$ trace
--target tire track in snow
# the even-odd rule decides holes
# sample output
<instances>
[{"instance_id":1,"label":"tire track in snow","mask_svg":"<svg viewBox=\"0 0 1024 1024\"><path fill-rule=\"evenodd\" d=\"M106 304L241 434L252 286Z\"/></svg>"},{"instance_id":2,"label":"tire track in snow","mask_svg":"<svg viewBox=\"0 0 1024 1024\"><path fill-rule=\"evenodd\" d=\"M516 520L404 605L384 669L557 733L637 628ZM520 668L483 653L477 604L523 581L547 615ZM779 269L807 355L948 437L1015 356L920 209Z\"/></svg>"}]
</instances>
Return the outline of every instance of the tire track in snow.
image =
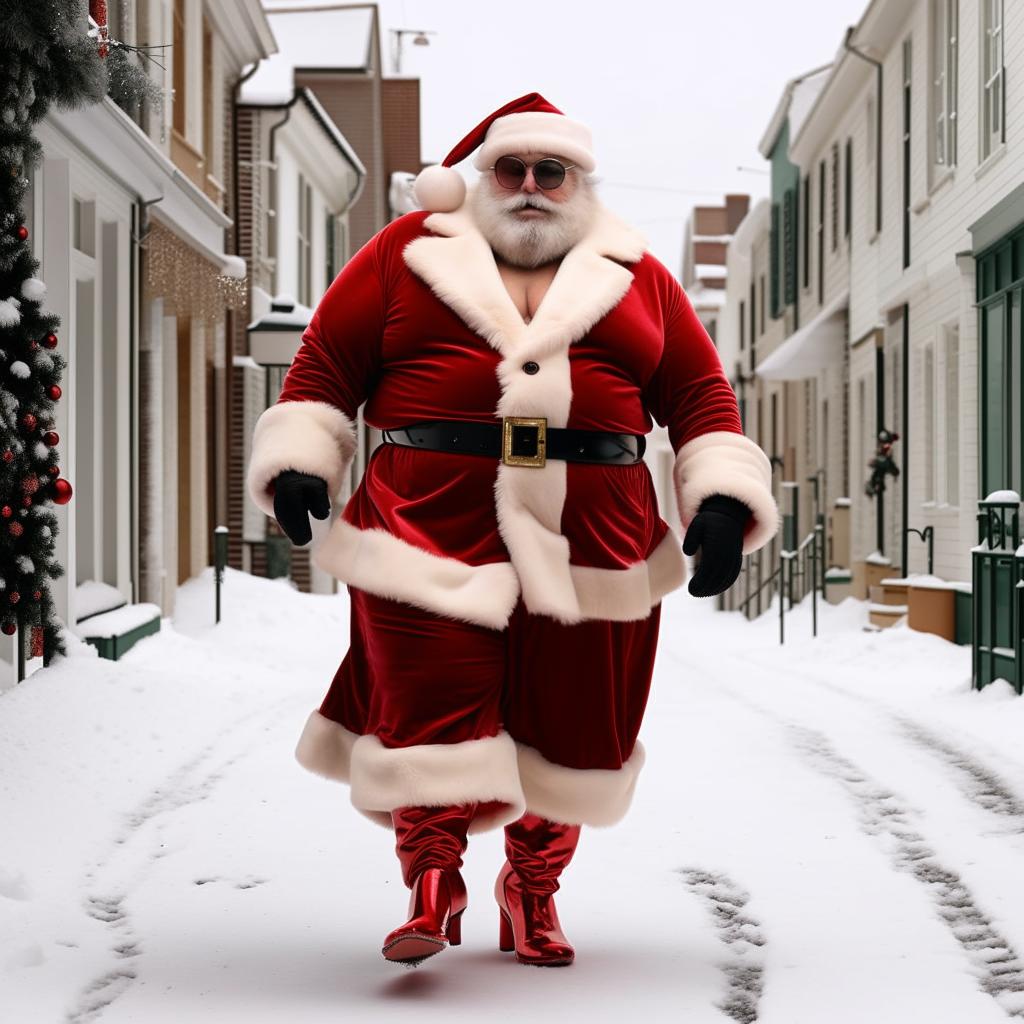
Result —
<instances>
[{"instance_id":1,"label":"tire track in snow","mask_svg":"<svg viewBox=\"0 0 1024 1024\"><path fill-rule=\"evenodd\" d=\"M852 761L838 752L825 734L807 726L795 724L727 686L719 686L719 692L775 723L817 772L839 783L855 806L862 832L879 840L887 848L896 868L909 874L926 889L939 917L964 953L982 988L1010 1018L1024 1020L1024 960L976 903L970 889L957 873L943 864L914 822L921 815L892 791L883 786Z\"/></svg>"},{"instance_id":2,"label":"tire track in snow","mask_svg":"<svg viewBox=\"0 0 1024 1024\"><path fill-rule=\"evenodd\" d=\"M849 691L809 671L788 665L784 668L741 652L731 651L728 656L761 670L785 675L787 680L794 679L814 689L815 693L825 691L843 700L871 710L909 738L917 749L939 760L956 781L962 795L977 809L998 819L998 831L1002 834L1024 834L1024 798L1016 793L1012 783L978 757L918 723L895 711L884 702L859 693ZM676 652L669 650L669 655L683 661Z\"/></svg>"},{"instance_id":3,"label":"tire track in snow","mask_svg":"<svg viewBox=\"0 0 1024 1024\"><path fill-rule=\"evenodd\" d=\"M1024 1019L1024 962L1010 943L976 904L968 887L956 873L941 863L924 836L912 823L917 813L851 761L838 753L824 734L812 729L787 723L787 728L796 747L820 773L838 781L858 809L861 827L866 834L880 838L889 848L895 867L909 874L926 887L940 918L961 947L979 979L980 986L1010 1017Z\"/></svg>"},{"instance_id":4,"label":"tire track in snow","mask_svg":"<svg viewBox=\"0 0 1024 1024\"><path fill-rule=\"evenodd\" d=\"M764 962L758 951L765 943L760 924L744 910L750 897L724 873L716 873L698 868L679 869L687 888L705 903L714 920L720 942L724 944L729 955L719 966L726 978L727 990L724 999L715 1005L727 1016L741 1024L753 1024L758 1018L758 1011L764 985Z\"/></svg>"},{"instance_id":5,"label":"tire track in snow","mask_svg":"<svg viewBox=\"0 0 1024 1024\"><path fill-rule=\"evenodd\" d=\"M297 702L293 695L243 715L195 755L175 769L132 810L123 816L122 828L113 837L111 854L86 874L87 887L93 892L85 899L85 910L89 916L109 926L112 932L111 955L121 961L142 955L142 949L125 904L130 886L123 881L127 866L119 863L142 836L147 825L159 818L207 799L231 767L254 751L259 745L263 736L284 708ZM75 1004L66 1015L67 1024L85 1024L98 1018L106 1008L125 993L137 978L137 971L128 965L115 967L99 975L82 989ZM246 730L253 722L257 726L255 734L233 753L215 764L226 743ZM149 854L142 871L164 854L157 848ZM97 874L110 877L106 885L97 884Z\"/></svg>"}]
</instances>

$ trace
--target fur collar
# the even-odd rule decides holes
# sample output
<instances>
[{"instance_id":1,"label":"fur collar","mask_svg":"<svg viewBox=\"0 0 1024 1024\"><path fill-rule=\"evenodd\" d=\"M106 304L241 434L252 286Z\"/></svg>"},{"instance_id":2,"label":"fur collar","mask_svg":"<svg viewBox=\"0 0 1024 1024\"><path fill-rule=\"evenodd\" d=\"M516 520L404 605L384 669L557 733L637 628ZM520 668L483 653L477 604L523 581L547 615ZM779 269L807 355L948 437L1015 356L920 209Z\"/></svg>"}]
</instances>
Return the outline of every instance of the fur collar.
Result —
<instances>
[{"instance_id":1,"label":"fur collar","mask_svg":"<svg viewBox=\"0 0 1024 1024\"><path fill-rule=\"evenodd\" d=\"M504 356L528 352L538 355L575 342L618 304L633 282L633 273L622 263L637 263L647 247L642 236L599 203L592 229L564 257L549 288L529 325L525 323L502 282L492 251L470 213L468 201L452 213L433 213L423 223L434 234L421 236L406 245L403 255L407 265L473 330Z\"/></svg>"}]
</instances>

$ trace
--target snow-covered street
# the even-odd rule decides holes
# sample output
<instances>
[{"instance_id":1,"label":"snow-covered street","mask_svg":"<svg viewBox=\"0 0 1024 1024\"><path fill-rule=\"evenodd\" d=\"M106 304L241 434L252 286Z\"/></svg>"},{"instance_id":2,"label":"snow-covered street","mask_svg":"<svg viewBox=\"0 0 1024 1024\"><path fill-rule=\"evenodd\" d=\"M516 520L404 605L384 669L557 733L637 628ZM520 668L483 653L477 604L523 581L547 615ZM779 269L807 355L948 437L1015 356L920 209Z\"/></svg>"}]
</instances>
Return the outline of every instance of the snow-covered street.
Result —
<instances>
[{"instance_id":1,"label":"snow-covered street","mask_svg":"<svg viewBox=\"0 0 1024 1024\"><path fill-rule=\"evenodd\" d=\"M114 664L82 650L0 697L0 1020L14 1024L304 1021L468 1020L515 1010L548 1020L720 1021L975 1024L1024 1016L1024 746L1024 704L999 682L980 694L969 691L970 651L903 627L867 635L860 603L819 607L819 639L811 640L808 609L787 618L787 645L779 648L775 615L751 624L679 592L666 599L654 692L642 736L649 756L631 813L614 829L587 829L558 899L562 922L577 951L577 964L566 970L530 970L497 951L498 916L490 889L502 860L499 832L473 837L466 862L470 899L461 945L412 970L383 961L379 943L407 909L390 835L352 810L347 789L306 774L291 756L305 717L319 701L346 647L347 598L303 595L287 585L228 571L222 624L214 629L211 573L181 588L176 619Z\"/></svg>"}]
</instances>

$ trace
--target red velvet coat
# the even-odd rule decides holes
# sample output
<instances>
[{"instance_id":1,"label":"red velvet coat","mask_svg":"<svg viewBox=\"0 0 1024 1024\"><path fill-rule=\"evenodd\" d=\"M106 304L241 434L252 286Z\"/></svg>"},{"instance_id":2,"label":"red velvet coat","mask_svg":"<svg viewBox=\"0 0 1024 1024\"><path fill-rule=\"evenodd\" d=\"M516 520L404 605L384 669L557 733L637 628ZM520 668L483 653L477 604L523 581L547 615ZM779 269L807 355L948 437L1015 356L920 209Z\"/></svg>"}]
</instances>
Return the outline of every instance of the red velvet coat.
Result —
<instances>
[{"instance_id":1,"label":"red velvet coat","mask_svg":"<svg viewBox=\"0 0 1024 1024\"><path fill-rule=\"evenodd\" d=\"M679 284L632 230L603 208L588 236L568 253L530 324L525 324L500 279L493 255L465 207L451 214L410 213L384 228L352 258L321 300L287 376L278 403L261 416L254 437L248 484L254 500L272 516L274 477L286 467L320 475L337 496L353 452L356 409L365 401L365 422L382 429L435 418L496 422L505 416L544 416L550 426L647 434L654 420L668 428L675 455L674 478L684 529L704 497L717 491L744 500L753 511L743 550L754 551L776 532L779 515L770 491L771 467L763 451L742 434L735 398L712 343ZM494 459L384 445L373 453L361 483L313 555L314 563L348 584L459 619L503 629L520 594L528 610L570 623L589 618L639 619L686 575L678 538L661 517L647 464L605 466L550 459L543 468L507 466ZM531 360L541 368L533 374L522 369Z\"/></svg>"}]
</instances>

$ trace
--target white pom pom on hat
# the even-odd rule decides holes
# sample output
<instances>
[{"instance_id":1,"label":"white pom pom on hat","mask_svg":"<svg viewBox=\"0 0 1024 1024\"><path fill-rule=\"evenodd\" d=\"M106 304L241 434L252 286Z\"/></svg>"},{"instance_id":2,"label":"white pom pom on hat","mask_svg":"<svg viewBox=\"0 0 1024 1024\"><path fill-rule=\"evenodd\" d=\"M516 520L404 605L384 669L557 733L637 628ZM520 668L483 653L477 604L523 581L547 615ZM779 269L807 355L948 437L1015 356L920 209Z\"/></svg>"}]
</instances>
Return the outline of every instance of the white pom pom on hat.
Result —
<instances>
[{"instance_id":1,"label":"white pom pom on hat","mask_svg":"<svg viewBox=\"0 0 1024 1024\"><path fill-rule=\"evenodd\" d=\"M566 158L589 174L595 167L590 130L580 123L571 120L535 91L512 101L489 115L455 146L440 164L427 167L416 178L413 187L414 195L422 208L431 212L451 212L462 206L466 193L465 181L453 166L481 148L473 163L478 171L489 168L497 157L510 152L536 151Z\"/></svg>"}]
</instances>

